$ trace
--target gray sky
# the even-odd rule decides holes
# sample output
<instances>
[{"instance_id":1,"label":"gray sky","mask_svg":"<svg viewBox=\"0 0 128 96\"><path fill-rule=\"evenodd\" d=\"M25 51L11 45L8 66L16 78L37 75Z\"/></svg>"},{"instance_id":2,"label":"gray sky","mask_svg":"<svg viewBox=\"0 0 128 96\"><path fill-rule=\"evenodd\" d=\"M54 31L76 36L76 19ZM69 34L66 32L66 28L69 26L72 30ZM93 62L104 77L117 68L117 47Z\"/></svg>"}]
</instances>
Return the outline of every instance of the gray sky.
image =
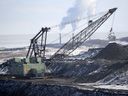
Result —
<instances>
[{"instance_id":1,"label":"gray sky","mask_svg":"<svg viewBox=\"0 0 128 96\"><path fill-rule=\"evenodd\" d=\"M32 34L39 31L42 26L49 26L53 25L58 24L60 23L62 18L67 15L66 14L68 9L74 5L75 0L0 0L0 35L6 34L4 35L11 34ZM116 13L114 25L113 29L117 36L118 37L128 36L128 10L128 0L97 0L97 2L96 13L101 12L114 7L118 7L118 9ZM94 37L100 37L105 38L104 36L108 34L107 32L110 30L110 25L109 27L105 27L110 23L108 20L108 24L103 25L105 26L102 31L104 31L105 32L98 31L95 35ZM51 34L56 34L55 32Z\"/></svg>"}]
</instances>

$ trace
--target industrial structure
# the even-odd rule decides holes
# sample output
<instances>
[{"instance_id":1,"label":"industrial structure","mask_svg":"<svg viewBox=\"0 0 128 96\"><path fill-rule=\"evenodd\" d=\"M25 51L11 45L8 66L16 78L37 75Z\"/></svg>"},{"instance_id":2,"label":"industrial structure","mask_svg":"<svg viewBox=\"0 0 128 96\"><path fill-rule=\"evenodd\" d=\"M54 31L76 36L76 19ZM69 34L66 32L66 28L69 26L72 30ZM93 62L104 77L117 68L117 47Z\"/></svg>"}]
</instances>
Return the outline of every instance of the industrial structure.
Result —
<instances>
[{"instance_id":1,"label":"industrial structure","mask_svg":"<svg viewBox=\"0 0 128 96\"><path fill-rule=\"evenodd\" d=\"M91 37L102 24L115 12L117 8L112 8L114 9L109 9L105 14L98 19L94 21L90 20L90 21L87 27L82 30L77 34L74 36L66 43L53 55L51 57L49 60L46 60L45 55L46 44L47 38L47 32L51 29L46 27L41 29L31 40L29 48L27 53L26 58L20 60L15 58L13 61L15 62L10 64L12 65L9 70L11 75L29 76L42 76L42 74L44 74L46 70L46 66L45 63L46 63L53 60L62 60L66 57L68 56L75 50L84 42ZM61 41L60 42L61 44ZM16 71L13 71L14 70Z\"/></svg>"},{"instance_id":2,"label":"industrial structure","mask_svg":"<svg viewBox=\"0 0 128 96\"><path fill-rule=\"evenodd\" d=\"M45 58L45 52L46 44L47 36L47 32L51 29L46 27L44 28L42 28L38 34L31 39L31 42L29 47L28 52L26 56L26 58L33 58L31 57L37 58L38 57Z\"/></svg>"},{"instance_id":3,"label":"industrial structure","mask_svg":"<svg viewBox=\"0 0 128 96\"><path fill-rule=\"evenodd\" d=\"M69 55L70 54L76 49L84 42L90 37L91 37L96 30L111 16L116 10L118 8L115 8L111 9L104 15L95 21L93 21L89 22L89 23L88 27L85 28L77 34L66 43L50 58L53 59L62 58L60 59L64 58L64 57Z\"/></svg>"}]
</instances>

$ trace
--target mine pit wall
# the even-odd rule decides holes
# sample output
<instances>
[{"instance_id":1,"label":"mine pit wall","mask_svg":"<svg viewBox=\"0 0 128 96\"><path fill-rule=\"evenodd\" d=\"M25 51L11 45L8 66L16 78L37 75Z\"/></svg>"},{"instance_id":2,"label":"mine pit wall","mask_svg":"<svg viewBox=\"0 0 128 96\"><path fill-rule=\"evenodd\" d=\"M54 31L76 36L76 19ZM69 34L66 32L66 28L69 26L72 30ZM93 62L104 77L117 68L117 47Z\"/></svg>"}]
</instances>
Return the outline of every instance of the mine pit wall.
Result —
<instances>
[{"instance_id":1,"label":"mine pit wall","mask_svg":"<svg viewBox=\"0 0 128 96\"><path fill-rule=\"evenodd\" d=\"M55 85L39 84L35 84L31 82L25 82L21 81L23 82L8 80L0 80L0 96L127 96L128 93L124 91L119 91L107 90L103 89L105 90L100 89L88 90L86 88L86 90L74 87L69 86Z\"/></svg>"},{"instance_id":2,"label":"mine pit wall","mask_svg":"<svg viewBox=\"0 0 128 96\"><path fill-rule=\"evenodd\" d=\"M109 84L128 84L128 78L127 80L128 76L127 74L128 66L128 60L113 60L97 59L89 59L91 60L76 61L68 63L69 62L58 62L51 64L51 66L49 67L51 71L51 76L58 78L66 78L70 79L69 78L74 80L74 82L81 83L93 83L98 82L100 81L101 83L108 84L109 81ZM112 80L115 80L115 75L117 76L116 80L117 80L116 82L112 82ZM121 75L125 73L127 75ZM121 76L123 77L120 77Z\"/></svg>"}]
</instances>

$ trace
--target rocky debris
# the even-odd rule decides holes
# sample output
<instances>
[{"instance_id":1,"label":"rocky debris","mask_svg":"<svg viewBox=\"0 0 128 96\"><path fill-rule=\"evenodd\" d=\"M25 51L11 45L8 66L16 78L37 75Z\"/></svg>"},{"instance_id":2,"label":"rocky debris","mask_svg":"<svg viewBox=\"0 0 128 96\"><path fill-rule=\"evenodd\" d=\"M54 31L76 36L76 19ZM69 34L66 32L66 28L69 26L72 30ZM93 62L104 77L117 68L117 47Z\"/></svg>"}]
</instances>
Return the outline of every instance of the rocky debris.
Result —
<instances>
[{"instance_id":1,"label":"rocky debris","mask_svg":"<svg viewBox=\"0 0 128 96\"><path fill-rule=\"evenodd\" d=\"M95 58L102 59L115 60L127 60L128 58L128 48L127 48L124 46L119 44L113 43L111 43L108 45L98 53L95 57Z\"/></svg>"},{"instance_id":2,"label":"rocky debris","mask_svg":"<svg viewBox=\"0 0 128 96\"><path fill-rule=\"evenodd\" d=\"M128 93L127 92L118 90L119 91L100 89L97 88L96 90L87 90L86 88L86 90L79 88L79 89L75 87L67 86L55 85L39 84L35 84L31 82L24 82L18 81L4 80L0 80L0 95L3 96L127 96Z\"/></svg>"},{"instance_id":3,"label":"rocky debris","mask_svg":"<svg viewBox=\"0 0 128 96\"><path fill-rule=\"evenodd\" d=\"M6 75L8 71L8 68L6 67L2 68L0 68L0 75Z\"/></svg>"},{"instance_id":4,"label":"rocky debris","mask_svg":"<svg viewBox=\"0 0 128 96\"><path fill-rule=\"evenodd\" d=\"M84 74L84 76L88 74L93 71L97 70L100 66L103 66L97 63L96 64L92 62L94 61L86 60L88 61L82 60L76 60L78 61L67 62L69 61L61 62L55 62L52 64L51 65L49 68L51 71L52 76L58 77L62 78L60 77L71 78L75 78L82 77Z\"/></svg>"},{"instance_id":5,"label":"rocky debris","mask_svg":"<svg viewBox=\"0 0 128 96\"><path fill-rule=\"evenodd\" d=\"M114 77L116 76L111 74L117 74L117 76L120 76L117 80L118 82L118 84L128 84L128 80L125 78L128 78L128 77L124 78L124 82L123 79L120 83L120 80L122 77L120 75L125 73L128 69L128 61L121 61L123 60L119 61L116 60L114 61L102 59L99 59L95 60L88 60L78 61L78 60L75 62L70 63L68 62L61 62L55 63L50 66L51 74L54 77L65 78L69 78L74 79L74 82L85 83L94 83L99 81L102 81L103 84L111 84L110 83L106 83L109 82L115 79L112 78L116 78ZM111 82L112 85L113 83L114 85L114 82ZM102 82L98 82L100 83Z\"/></svg>"},{"instance_id":6,"label":"rocky debris","mask_svg":"<svg viewBox=\"0 0 128 96\"><path fill-rule=\"evenodd\" d=\"M123 73L124 72L121 73L121 71L125 69L126 70L128 70L128 62L127 61L121 62L110 64L105 65L107 64L103 65L105 66L98 67L100 68L95 71L91 73L86 76L82 75L84 76L77 79L75 80L78 82L85 82L88 83L86 82L90 83L88 82L92 83L102 80L108 76L109 76L114 73L120 73L118 75ZM112 77L108 79L109 78L105 79L107 81L104 81L104 84L109 81L113 79L114 77L115 79L115 75L112 76ZM119 82L120 84L122 83L120 82Z\"/></svg>"},{"instance_id":7,"label":"rocky debris","mask_svg":"<svg viewBox=\"0 0 128 96\"><path fill-rule=\"evenodd\" d=\"M122 73L116 72L115 72L107 76L103 79L97 82L97 83L101 84L114 85L112 84L117 85L127 85L128 83L128 71L124 72L120 72Z\"/></svg>"},{"instance_id":8,"label":"rocky debris","mask_svg":"<svg viewBox=\"0 0 128 96\"><path fill-rule=\"evenodd\" d=\"M115 71L101 80L96 83L98 83L102 84L100 83L105 84L113 84L120 85L124 85L128 84L128 64L124 63L126 64L123 64L123 68L122 66L119 70Z\"/></svg>"}]
</instances>

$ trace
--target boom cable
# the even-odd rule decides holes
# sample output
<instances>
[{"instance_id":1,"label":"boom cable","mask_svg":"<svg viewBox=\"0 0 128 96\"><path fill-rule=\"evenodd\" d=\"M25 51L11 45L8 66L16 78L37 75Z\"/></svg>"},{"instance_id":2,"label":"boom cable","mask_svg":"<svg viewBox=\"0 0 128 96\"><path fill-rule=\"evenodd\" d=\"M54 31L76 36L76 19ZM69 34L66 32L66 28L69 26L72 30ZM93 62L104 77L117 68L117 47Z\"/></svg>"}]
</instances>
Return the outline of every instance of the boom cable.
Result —
<instances>
[{"instance_id":1,"label":"boom cable","mask_svg":"<svg viewBox=\"0 0 128 96\"><path fill-rule=\"evenodd\" d=\"M101 12L97 14L88 16L87 17L77 18L73 20L65 22L61 24L57 24L50 27L51 29L54 28L59 27L63 25L67 25L73 23L79 22L83 20L88 20L86 19L90 18L100 15L104 14L104 13L108 11L103 11L105 12Z\"/></svg>"},{"instance_id":2,"label":"boom cable","mask_svg":"<svg viewBox=\"0 0 128 96\"><path fill-rule=\"evenodd\" d=\"M63 24L54 25L50 27L51 29L59 27L63 25L64 26L72 23L76 23L84 20L89 20L87 19L91 17L92 19L90 20L95 20L96 19L101 15L105 13L106 12L101 12L95 15L87 16L89 17L84 17L79 19L73 20L67 22L61 23ZM76 28L75 27L75 31L78 31L78 29L79 29L86 25L87 23L88 25L88 21L85 22L85 23L81 25ZM62 39L67 36L73 33L74 31L70 31L68 32L66 32L68 33L64 35L63 34ZM54 43L59 40L59 36L58 38L54 40L49 42L49 44ZM78 32L76 32L76 33L77 33Z\"/></svg>"}]
</instances>

